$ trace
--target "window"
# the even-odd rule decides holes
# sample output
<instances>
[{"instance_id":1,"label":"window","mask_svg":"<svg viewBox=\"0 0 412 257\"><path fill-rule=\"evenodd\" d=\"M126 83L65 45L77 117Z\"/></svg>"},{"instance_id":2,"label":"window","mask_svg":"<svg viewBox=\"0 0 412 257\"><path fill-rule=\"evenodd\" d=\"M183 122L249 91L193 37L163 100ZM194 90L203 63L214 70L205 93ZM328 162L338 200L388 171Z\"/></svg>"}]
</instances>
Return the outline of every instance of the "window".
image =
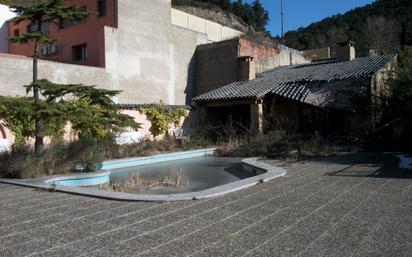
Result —
<instances>
[{"instance_id":1,"label":"window","mask_svg":"<svg viewBox=\"0 0 412 257\"><path fill-rule=\"evenodd\" d=\"M37 24L34 23L34 24L27 25L26 28L26 32L29 33L36 32L37 30ZM49 31L49 24L50 23L46 22L42 24L41 31L44 33L48 33Z\"/></svg>"},{"instance_id":2,"label":"window","mask_svg":"<svg viewBox=\"0 0 412 257\"><path fill-rule=\"evenodd\" d=\"M41 29L43 33L48 33L49 31L49 22L46 22L42 24L42 28Z\"/></svg>"},{"instance_id":3,"label":"window","mask_svg":"<svg viewBox=\"0 0 412 257\"><path fill-rule=\"evenodd\" d=\"M13 33L14 35L14 37L19 37L20 35L19 29L15 29Z\"/></svg>"},{"instance_id":4,"label":"window","mask_svg":"<svg viewBox=\"0 0 412 257\"><path fill-rule=\"evenodd\" d=\"M58 25L60 29L62 29L70 27L74 25L78 24L87 20L87 17L85 17L85 18L79 21L72 21L63 19L59 19L58 21ZM83 12L87 12L87 6L81 6L80 9Z\"/></svg>"},{"instance_id":5,"label":"window","mask_svg":"<svg viewBox=\"0 0 412 257\"><path fill-rule=\"evenodd\" d=\"M107 14L107 9L106 0L101 0L97 1L97 16L99 17L106 16Z\"/></svg>"},{"instance_id":6,"label":"window","mask_svg":"<svg viewBox=\"0 0 412 257\"><path fill-rule=\"evenodd\" d=\"M69 27L76 24L75 22L67 20L60 19L59 22L59 28L62 29Z\"/></svg>"},{"instance_id":7,"label":"window","mask_svg":"<svg viewBox=\"0 0 412 257\"><path fill-rule=\"evenodd\" d=\"M73 46L73 60L77 61L82 60L88 59L87 58L87 44L83 44L81 45Z\"/></svg>"},{"instance_id":8,"label":"window","mask_svg":"<svg viewBox=\"0 0 412 257\"><path fill-rule=\"evenodd\" d=\"M41 47L40 50L41 55L45 56L50 55L54 55L59 54L61 49L59 44L46 44Z\"/></svg>"}]
</instances>

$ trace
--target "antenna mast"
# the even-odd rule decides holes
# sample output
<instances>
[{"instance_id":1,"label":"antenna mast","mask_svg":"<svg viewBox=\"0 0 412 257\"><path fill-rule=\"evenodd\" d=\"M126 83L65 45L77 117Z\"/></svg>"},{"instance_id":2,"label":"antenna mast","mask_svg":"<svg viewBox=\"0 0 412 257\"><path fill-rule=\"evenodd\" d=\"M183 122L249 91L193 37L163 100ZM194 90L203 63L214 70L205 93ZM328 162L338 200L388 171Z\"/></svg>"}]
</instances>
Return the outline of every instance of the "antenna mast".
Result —
<instances>
[{"instance_id":1,"label":"antenna mast","mask_svg":"<svg viewBox=\"0 0 412 257\"><path fill-rule=\"evenodd\" d=\"M281 40L283 44L284 34L284 4L283 0L279 0L281 1Z\"/></svg>"}]
</instances>

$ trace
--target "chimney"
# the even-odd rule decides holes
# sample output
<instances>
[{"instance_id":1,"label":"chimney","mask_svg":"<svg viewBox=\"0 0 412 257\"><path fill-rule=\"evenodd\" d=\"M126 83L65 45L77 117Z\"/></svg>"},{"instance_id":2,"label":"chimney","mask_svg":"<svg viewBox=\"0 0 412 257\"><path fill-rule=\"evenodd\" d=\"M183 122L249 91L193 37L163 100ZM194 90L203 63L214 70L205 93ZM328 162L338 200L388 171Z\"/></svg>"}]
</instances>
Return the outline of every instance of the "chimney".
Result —
<instances>
[{"instance_id":1,"label":"chimney","mask_svg":"<svg viewBox=\"0 0 412 257\"><path fill-rule=\"evenodd\" d=\"M249 56L244 56L246 57L239 57L238 60L238 66L239 64L238 71L238 80L241 81L245 81L252 80L256 78L256 64L253 57Z\"/></svg>"},{"instance_id":2,"label":"chimney","mask_svg":"<svg viewBox=\"0 0 412 257\"><path fill-rule=\"evenodd\" d=\"M338 45L336 53L336 57L338 61L350 61L355 59L356 57L355 44L354 42L349 40L344 42L338 43Z\"/></svg>"},{"instance_id":3,"label":"chimney","mask_svg":"<svg viewBox=\"0 0 412 257\"><path fill-rule=\"evenodd\" d=\"M378 51L374 49L369 49L369 55L367 56L378 56Z\"/></svg>"}]
</instances>

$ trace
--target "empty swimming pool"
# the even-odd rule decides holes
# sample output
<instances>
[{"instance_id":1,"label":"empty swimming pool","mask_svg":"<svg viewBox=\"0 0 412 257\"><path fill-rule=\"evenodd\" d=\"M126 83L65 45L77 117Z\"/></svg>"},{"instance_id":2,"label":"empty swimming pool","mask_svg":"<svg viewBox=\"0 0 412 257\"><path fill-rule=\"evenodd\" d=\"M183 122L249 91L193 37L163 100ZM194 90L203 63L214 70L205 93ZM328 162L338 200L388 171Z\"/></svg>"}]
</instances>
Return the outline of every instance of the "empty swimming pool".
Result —
<instances>
[{"instance_id":1,"label":"empty swimming pool","mask_svg":"<svg viewBox=\"0 0 412 257\"><path fill-rule=\"evenodd\" d=\"M171 194L192 192L199 191L215 187L247 178L264 173L264 170L259 170L255 173L246 171L242 168L241 158L231 158L207 156L199 157L180 160L140 166L131 167L122 169L113 170L110 176L110 183L107 183L101 188L105 190L114 190L107 184L116 185L123 185L129 182L129 185L124 188L120 188L116 190L132 193L145 194ZM133 188L132 182L136 186Z\"/></svg>"}]
</instances>

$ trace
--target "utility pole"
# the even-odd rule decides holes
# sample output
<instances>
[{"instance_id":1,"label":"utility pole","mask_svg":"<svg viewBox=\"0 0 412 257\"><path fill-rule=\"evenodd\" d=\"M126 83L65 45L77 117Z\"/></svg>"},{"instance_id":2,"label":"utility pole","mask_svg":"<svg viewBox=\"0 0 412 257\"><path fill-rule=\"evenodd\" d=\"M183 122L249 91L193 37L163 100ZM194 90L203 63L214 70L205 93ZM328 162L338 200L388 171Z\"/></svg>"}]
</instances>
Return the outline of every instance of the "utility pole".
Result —
<instances>
[{"instance_id":1,"label":"utility pole","mask_svg":"<svg viewBox=\"0 0 412 257\"><path fill-rule=\"evenodd\" d=\"M284 4L283 0L279 0L281 1L281 42L284 43Z\"/></svg>"}]
</instances>

